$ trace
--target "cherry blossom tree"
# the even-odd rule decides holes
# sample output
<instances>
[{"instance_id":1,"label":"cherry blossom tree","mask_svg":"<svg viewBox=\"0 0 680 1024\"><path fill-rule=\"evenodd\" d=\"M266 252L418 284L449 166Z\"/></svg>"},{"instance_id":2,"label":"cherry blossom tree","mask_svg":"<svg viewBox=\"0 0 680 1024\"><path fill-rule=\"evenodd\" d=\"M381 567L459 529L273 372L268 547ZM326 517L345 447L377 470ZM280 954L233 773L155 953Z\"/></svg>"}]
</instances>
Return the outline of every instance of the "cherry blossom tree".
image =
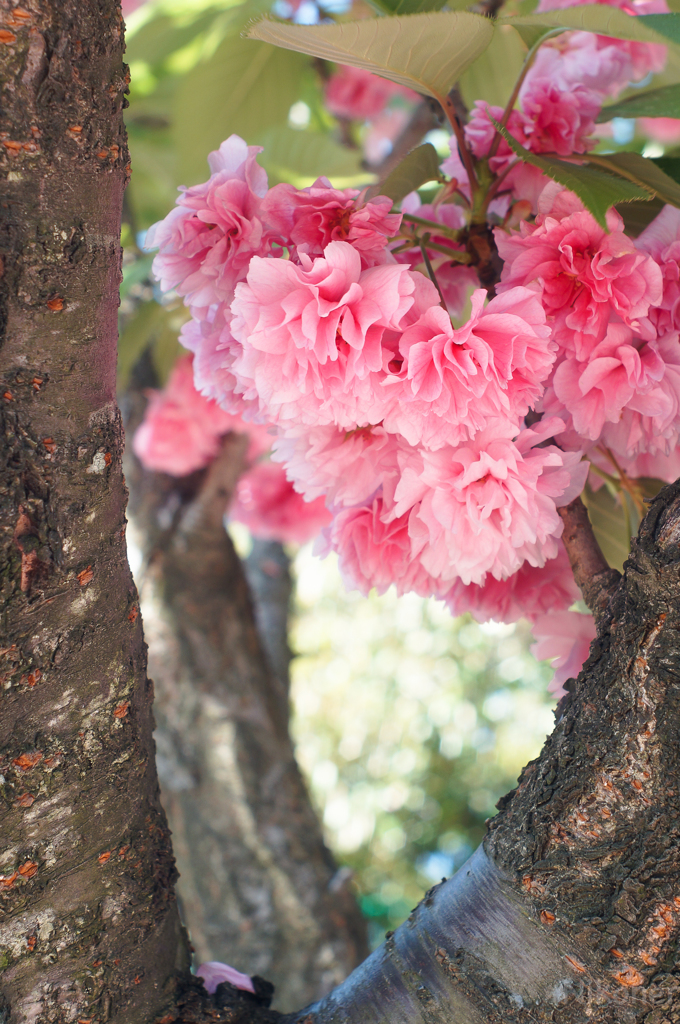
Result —
<instances>
[{"instance_id":1,"label":"cherry blossom tree","mask_svg":"<svg viewBox=\"0 0 680 1024\"><path fill-rule=\"evenodd\" d=\"M182 190L176 205L147 235L161 288L181 295L190 314L180 338L188 350L164 392L154 395L133 445L150 466L188 471L217 465L228 433L246 466L236 506L241 519L277 532L321 527L320 551L336 550L348 586L430 595L480 619L531 620L541 655L556 658L556 729L490 821L486 841L453 878L431 889L405 923L325 999L287 1015L268 1009L272 986L229 965L210 963L189 974L189 943L174 902L175 868L153 760L151 702L138 600L126 560L121 426L114 391L120 212L128 165L122 117L126 84L121 11L115 0L34 0L25 8L4 0L3 210L3 642L2 784L7 816L0 881L4 911L0 1013L9 1022L336 1021L664 1022L680 1019L676 950L680 925L677 665L680 394L680 189L675 162L598 149L594 128L633 103L636 116L674 117L679 88L669 83L605 105L675 61L679 21L662 0L571 7L543 0L532 14L431 9L439 4L376 1L378 17L309 26L266 18L248 29L250 37L380 76L439 105L451 128L451 155L441 163L426 142L369 191L335 187L324 176L308 187L269 183L256 147L234 133L208 156L209 180ZM477 101L465 118L456 84L504 31L519 33L527 55L503 106ZM581 494L595 515L601 490L618 498L631 546L622 574L605 560ZM206 489L192 513L205 529L202 558L215 558L227 490L223 481ZM368 81L341 70L356 91L326 88L342 117L366 117ZM590 612L573 609L580 592Z\"/></svg>"}]
</instances>

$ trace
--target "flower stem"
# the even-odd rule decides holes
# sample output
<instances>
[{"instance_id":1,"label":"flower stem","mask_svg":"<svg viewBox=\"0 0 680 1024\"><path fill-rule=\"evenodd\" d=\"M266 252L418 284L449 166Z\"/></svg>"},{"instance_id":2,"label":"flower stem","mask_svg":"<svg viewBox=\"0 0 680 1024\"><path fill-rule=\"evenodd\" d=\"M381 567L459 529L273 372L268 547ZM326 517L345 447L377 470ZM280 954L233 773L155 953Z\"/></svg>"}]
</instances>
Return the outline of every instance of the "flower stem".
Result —
<instances>
[{"instance_id":1,"label":"flower stem","mask_svg":"<svg viewBox=\"0 0 680 1024\"><path fill-rule=\"evenodd\" d=\"M419 245L425 266L432 282L435 286L439 295L442 308L447 311L447 308L442 291L427 253L426 245L429 241L429 235L425 234L419 241Z\"/></svg>"}]
</instances>

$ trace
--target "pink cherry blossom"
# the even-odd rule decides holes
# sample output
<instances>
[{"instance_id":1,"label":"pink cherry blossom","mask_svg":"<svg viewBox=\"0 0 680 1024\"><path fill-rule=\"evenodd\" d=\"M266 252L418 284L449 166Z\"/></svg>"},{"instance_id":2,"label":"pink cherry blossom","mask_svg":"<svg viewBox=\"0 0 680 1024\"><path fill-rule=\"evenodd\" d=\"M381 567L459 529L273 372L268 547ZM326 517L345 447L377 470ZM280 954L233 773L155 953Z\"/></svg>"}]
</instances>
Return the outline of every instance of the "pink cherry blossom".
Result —
<instances>
[{"instance_id":1,"label":"pink cherry blossom","mask_svg":"<svg viewBox=\"0 0 680 1024\"><path fill-rule=\"evenodd\" d=\"M245 346L234 367L248 398L258 396L263 414L271 421L296 421L313 425L333 422L351 429L361 423L380 422L382 394L377 391L384 360L383 336L387 330L397 331L407 324L406 315L417 302L425 307L438 301L435 286L403 265L389 264L362 270L359 253L350 243L334 241L326 247L323 258L312 260L302 253L301 267L287 260L252 258L246 282L237 286L233 310L232 334Z\"/></svg>"},{"instance_id":2,"label":"pink cherry blossom","mask_svg":"<svg viewBox=\"0 0 680 1024\"><path fill-rule=\"evenodd\" d=\"M326 178L319 178L313 185L301 190L284 183L271 188L262 205L263 215L274 230L296 247L298 253L320 256L331 241L348 241L361 255L364 267L387 261L389 257L385 250L388 238L398 232L401 221L401 215L391 213L392 201L383 195L366 202L357 202L359 189L334 189Z\"/></svg>"},{"instance_id":3,"label":"pink cherry blossom","mask_svg":"<svg viewBox=\"0 0 680 1024\"><path fill-rule=\"evenodd\" d=\"M582 596L576 585L564 545L559 542L557 556L547 560L542 567L535 567L525 562L516 573L503 580L498 580L488 574L483 585L466 585L456 579L444 598L453 616L458 616L468 612L479 622L491 620L506 623L512 623L523 617L533 621L549 612L566 610Z\"/></svg>"},{"instance_id":4,"label":"pink cherry blossom","mask_svg":"<svg viewBox=\"0 0 680 1024\"><path fill-rule=\"evenodd\" d=\"M351 430L341 430L332 425L307 428L297 425L285 428L280 427L273 445L273 461L285 463L287 475L297 490L309 501L325 495L329 506L336 508L366 504L380 489L386 495L392 496L399 476L398 452L406 445L397 435L387 433L383 426L368 426Z\"/></svg>"},{"instance_id":5,"label":"pink cherry blossom","mask_svg":"<svg viewBox=\"0 0 680 1024\"><path fill-rule=\"evenodd\" d=\"M228 982L237 988L254 993L255 989L251 977L238 971L229 965L219 962L207 962L200 965L196 972L197 976L202 977L208 993L213 994L221 982Z\"/></svg>"},{"instance_id":6,"label":"pink cherry blossom","mask_svg":"<svg viewBox=\"0 0 680 1024\"><path fill-rule=\"evenodd\" d=\"M331 525L323 534L315 549L316 553L326 555L332 550L338 552L340 572L347 587L357 589L366 596L374 587L378 594L383 594L393 583L399 595L412 591L426 597L436 592L435 584L413 554L407 515L385 522L382 497L378 496L367 505L338 511L334 516Z\"/></svg>"},{"instance_id":7,"label":"pink cherry blossom","mask_svg":"<svg viewBox=\"0 0 680 1024\"><path fill-rule=\"evenodd\" d=\"M389 155L393 149L393 143L406 127L412 115L412 106L390 106L372 120L362 134L362 147L366 161L371 166L380 165Z\"/></svg>"},{"instance_id":8,"label":"pink cherry blossom","mask_svg":"<svg viewBox=\"0 0 680 1024\"><path fill-rule=\"evenodd\" d=\"M669 117L642 117L637 119L637 126L640 131L649 138L668 146L673 146L680 143L680 119Z\"/></svg>"},{"instance_id":9,"label":"pink cherry blossom","mask_svg":"<svg viewBox=\"0 0 680 1024\"><path fill-rule=\"evenodd\" d=\"M349 66L339 65L326 84L324 94L326 106L336 116L360 121L373 119L381 113L392 98L399 95L415 102L419 99L413 91L374 74L366 70Z\"/></svg>"},{"instance_id":10,"label":"pink cherry blossom","mask_svg":"<svg viewBox=\"0 0 680 1024\"><path fill-rule=\"evenodd\" d=\"M538 78L534 76L525 82L520 94L520 100L524 114L531 125L524 129L529 137L529 148L536 153L549 152L564 156L586 152L595 145L595 140L591 138L595 125L595 119L602 105L598 95L581 85L575 85L568 91L563 90L550 78Z\"/></svg>"},{"instance_id":11,"label":"pink cherry blossom","mask_svg":"<svg viewBox=\"0 0 680 1024\"><path fill-rule=\"evenodd\" d=\"M393 400L385 411L384 422L387 429L402 434L411 445L421 443L432 449L469 440L492 419L498 433L510 437L517 433L519 420L543 393L542 385L551 370L557 347L549 341L550 329L545 322L545 314L536 293L519 287L496 297L484 308L485 291L479 289L472 296L472 317L461 329L455 330L447 313L439 306L430 307L401 337L399 348L403 363L398 373L385 379L385 390L392 393Z\"/></svg>"},{"instance_id":12,"label":"pink cherry blossom","mask_svg":"<svg viewBox=\"0 0 680 1024\"><path fill-rule=\"evenodd\" d=\"M237 135L233 135L208 157L212 177L203 184L182 190L176 206L165 219L152 226L147 233L146 247L160 249L153 262L153 270L164 291L175 289L198 316L204 316L211 305L231 302L235 283L245 277L252 255L266 255L271 249L271 236L261 218L260 205L267 186L266 174L255 162L261 147L249 147Z\"/></svg>"},{"instance_id":13,"label":"pink cherry blossom","mask_svg":"<svg viewBox=\"0 0 680 1024\"><path fill-rule=\"evenodd\" d=\"M620 40L606 39L589 32L580 31L564 33L543 42L527 75L529 86L533 79L551 79L562 91L569 92L574 86L579 85L597 94L603 99L607 96L616 96L635 76L632 60L629 53Z\"/></svg>"},{"instance_id":14,"label":"pink cherry blossom","mask_svg":"<svg viewBox=\"0 0 680 1024\"><path fill-rule=\"evenodd\" d=\"M473 105L468 123L465 127L465 137L474 155L479 159L487 157L496 134L496 129L489 118L490 114L497 123L502 120L504 108L499 106L492 106L485 101L479 100ZM524 147L528 146L531 128L531 120L517 110L513 110L506 126L509 133ZM503 172L509 164L516 160L516 156L505 139L501 139L496 155L492 157L489 164L492 171L499 174Z\"/></svg>"},{"instance_id":15,"label":"pink cherry blossom","mask_svg":"<svg viewBox=\"0 0 680 1024\"><path fill-rule=\"evenodd\" d=\"M610 318L615 314L624 323L637 329L651 307L660 303L662 292L662 274L655 261L640 249L622 232L622 220L612 209L608 216L610 232L606 232L587 211L581 210L559 218L540 214L534 226L522 222L519 232L510 235L499 229L495 232L498 249L504 263L500 290L519 285L540 284L542 292L542 302L549 317L554 318L553 338L579 359L587 359L594 348L605 336Z\"/></svg>"},{"instance_id":16,"label":"pink cherry blossom","mask_svg":"<svg viewBox=\"0 0 680 1024\"><path fill-rule=\"evenodd\" d=\"M151 391L143 422L135 432L132 444L133 449L145 468L175 476L184 476L207 465L219 451L221 437L230 431L244 429L239 419L224 412L217 404L202 397L194 388L191 356L186 355L177 362L163 391Z\"/></svg>"},{"instance_id":17,"label":"pink cherry blossom","mask_svg":"<svg viewBox=\"0 0 680 1024\"><path fill-rule=\"evenodd\" d=\"M230 518L243 524L256 536L286 543L304 544L318 534L321 529L330 523L331 516L322 497L308 503L295 490L281 467L270 462L260 462L239 478L234 499L229 511Z\"/></svg>"},{"instance_id":18,"label":"pink cherry blossom","mask_svg":"<svg viewBox=\"0 0 680 1024\"><path fill-rule=\"evenodd\" d=\"M572 416L574 429L582 436L595 440L601 435L605 422L618 423L624 408L628 407L646 416L665 419L674 412L670 399L658 385L665 373L665 365L655 345L639 343L628 326L620 323L611 323L605 337L592 351L588 360L581 362L574 358L565 358L556 369L553 382L555 394Z\"/></svg>"},{"instance_id":19,"label":"pink cherry blossom","mask_svg":"<svg viewBox=\"0 0 680 1024\"><path fill-rule=\"evenodd\" d=\"M649 312L649 317L654 333L661 337L680 330L680 209L666 204L657 216L640 235L636 241L637 247L651 256L660 267L663 281L663 292L661 300Z\"/></svg>"},{"instance_id":20,"label":"pink cherry blossom","mask_svg":"<svg viewBox=\"0 0 680 1024\"><path fill-rule=\"evenodd\" d=\"M396 518L414 509L409 525L410 536L424 568L442 583L459 577L463 583L483 584L488 573L501 580L517 572L524 562L541 567L547 559L556 558L563 525L556 508L571 501L582 490L589 467L578 452L564 452L552 445L537 447L563 427L560 420L544 420L533 429L523 429L515 441L501 436L491 425L468 443L435 451L417 450L402 460L402 473L395 492L395 506L390 515Z\"/></svg>"},{"instance_id":21,"label":"pink cherry blossom","mask_svg":"<svg viewBox=\"0 0 680 1024\"><path fill-rule=\"evenodd\" d=\"M596 633L593 615L570 611L559 611L549 613L538 618L532 626L532 631L537 641L531 648L532 653L538 660L551 659L555 675L547 687L558 699L565 695L564 683L569 679L577 677L589 654L591 642L595 639Z\"/></svg>"}]
</instances>

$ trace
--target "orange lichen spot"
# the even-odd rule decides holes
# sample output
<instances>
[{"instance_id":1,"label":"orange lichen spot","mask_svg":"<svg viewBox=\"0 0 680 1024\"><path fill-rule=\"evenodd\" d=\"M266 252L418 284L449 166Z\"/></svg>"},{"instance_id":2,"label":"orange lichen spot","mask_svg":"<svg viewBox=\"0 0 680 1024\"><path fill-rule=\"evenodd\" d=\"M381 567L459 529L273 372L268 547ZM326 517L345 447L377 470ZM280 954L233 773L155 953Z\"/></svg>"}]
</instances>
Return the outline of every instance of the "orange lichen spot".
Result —
<instances>
[{"instance_id":1,"label":"orange lichen spot","mask_svg":"<svg viewBox=\"0 0 680 1024\"><path fill-rule=\"evenodd\" d=\"M3 394L3 398L8 401L14 401L12 393L8 390L6 390Z\"/></svg>"},{"instance_id":2,"label":"orange lichen spot","mask_svg":"<svg viewBox=\"0 0 680 1024\"><path fill-rule=\"evenodd\" d=\"M131 845L128 844L121 846L118 852L119 852L119 857L124 858L126 854L130 847L130 846Z\"/></svg>"},{"instance_id":3,"label":"orange lichen spot","mask_svg":"<svg viewBox=\"0 0 680 1024\"><path fill-rule=\"evenodd\" d=\"M161 1018L157 1022L157 1024L174 1024L176 1017L172 1014L167 1014Z\"/></svg>"},{"instance_id":4,"label":"orange lichen spot","mask_svg":"<svg viewBox=\"0 0 680 1024\"><path fill-rule=\"evenodd\" d=\"M0 43L9 44L16 42L17 37L14 33L8 30L4 29L0 29Z\"/></svg>"},{"instance_id":5,"label":"orange lichen spot","mask_svg":"<svg viewBox=\"0 0 680 1024\"><path fill-rule=\"evenodd\" d=\"M611 817L611 812L608 808L604 807L603 806L600 810L600 811L601 816L607 819Z\"/></svg>"},{"instance_id":6,"label":"orange lichen spot","mask_svg":"<svg viewBox=\"0 0 680 1024\"><path fill-rule=\"evenodd\" d=\"M141 978L139 975L134 978L134 983L135 985L139 985L141 982Z\"/></svg>"},{"instance_id":7,"label":"orange lichen spot","mask_svg":"<svg viewBox=\"0 0 680 1024\"><path fill-rule=\"evenodd\" d=\"M113 144L110 149L111 158L115 160L119 154L119 145Z\"/></svg>"},{"instance_id":8,"label":"orange lichen spot","mask_svg":"<svg viewBox=\"0 0 680 1024\"><path fill-rule=\"evenodd\" d=\"M640 957L647 966L656 966L658 962L652 955L644 951L639 953Z\"/></svg>"},{"instance_id":9,"label":"orange lichen spot","mask_svg":"<svg viewBox=\"0 0 680 1024\"><path fill-rule=\"evenodd\" d=\"M69 132L76 134L81 134L83 129L81 125L75 124L77 125L70 126L68 129Z\"/></svg>"},{"instance_id":10,"label":"orange lichen spot","mask_svg":"<svg viewBox=\"0 0 680 1024\"><path fill-rule=\"evenodd\" d=\"M0 890L10 888L14 883L18 876L18 874L15 870L10 876L6 876L0 877Z\"/></svg>"},{"instance_id":11,"label":"orange lichen spot","mask_svg":"<svg viewBox=\"0 0 680 1024\"><path fill-rule=\"evenodd\" d=\"M84 586L88 584L93 580L94 574L91 566L89 566L77 574L77 576L80 586Z\"/></svg>"},{"instance_id":12,"label":"orange lichen spot","mask_svg":"<svg viewBox=\"0 0 680 1024\"><path fill-rule=\"evenodd\" d=\"M92 967L95 968L99 967L104 962L101 960L97 960L92 963Z\"/></svg>"},{"instance_id":13,"label":"orange lichen spot","mask_svg":"<svg viewBox=\"0 0 680 1024\"><path fill-rule=\"evenodd\" d=\"M113 963L114 963L115 966L119 966L121 961L119 960L121 959L114 959Z\"/></svg>"},{"instance_id":14,"label":"orange lichen spot","mask_svg":"<svg viewBox=\"0 0 680 1024\"><path fill-rule=\"evenodd\" d=\"M22 143L12 140L8 139L4 139L2 143L5 148L11 153L15 154L20 152L22 147Z\"/></svg>"},{"instance_id":15,"label":"orange lichen spot","mask_svg":"<svg viewBox=\"0 0 680 1024\"><path fill-rule=\"evenodd\" d=\"M64 306L64 302L63 297L55 296L46 302L48 307L51 311L59 311L63 310Z\"/></svg>"},{"instance_id":16,"label":"orange lichen spot","mask_svg":"<svg viewBox=\"0 0 680 1024\"><path fill-rule=\"evenodd\" d=\"M586 967L581 962L574 958L569 955L565 955L565 958L575 970L581 973L586 973Z\"/></svg>"},{"instance_id":17,"label":"orange lichen spot","mask_svg":"<svg viewBox=\"0 0 680 1024\"><path fill-rule=\"evenodd\" d=\"M30 141L22 144L22 149L27 152L31 153L35 153L40 151L40 147L34 142Z\"/></svg>"},{"instance_id":18,"label":"orange lichen spot","mask_svg":"<svg viewBox=\"0 0 680 1024\"><path fill-rule=\"evenodd\" d=\"M25 771L32 769L42 758L42 752L37 751L33 753L24 753L11 761L15 766Z\"/></svg>"},{"instance_id":19,"label":"orange lichen spot","mask_svg":"<svg viewBox=\"0 0 680 1024\"><path fill-rule=\"evenodd\" d=\"M77 1022L77 1024L93 1024L95 1018L79 1018Z\"/></svg>"},{"instance_id":20,"label":"orange lichen spot","mask_svg":"<svg viewBox=\"0 0 680 1024\"><path fill-rule=\"evenodd\" d=\"M34 950L37 943L37 937L34 935L32 935L27 937L27 946L30 951Z\"/></svg>"},{"instance_id":21,"label":"orange lichen spot","mask_svg":"<svg viewBox=\"0 0 680 1024\"><path fill-rule=\"evenodd\" d=\"M55 451L56 445L52 437L42 438L42 444L51 455Z\"/></svg>"},{"instance_id":22,"label":"orange lichen spot","mask_svg":"<svg viewBox=\"0 0 680 1024\"><path fill-rule=\"evenodd\" d=\"M108 149L102 149L96 154L99 159L105 159L108 155Z\"/></svg>"},{"instance_id":23,"label":"orange lichen spot","mask_svg":"<svg viewBox=\"0 0 680 1024\"><path fill-rule=\"evenodd\" d=\"M615 948L613 948L609 951L611 955L618 959L622 959L624 954L619 950Z\"/></svg>"},{"instance_id":24,"label":"orange lichen spot","mask_svg":"<svg viewBox=\"0 0 680 1024\"><path fill-rule=\"evenodd\" d=\"M127 716L128 710L130 705L130 701L124 701L117 705L113 713L114 717L118 719L122 719Z\"/></svg>"},{"instance_id":25,"label":"orange lichen spot","mask_svg":"<svg viewBox=\"0 0 680 1024\"><path fill-rule=\"evenodd\" d=\"M99 855L98 860L101 865L105 864L110 859L111 855L111 851L105 851Z\"/></svg>"},{"instance_id":26,"label":"orange lichen spot","mask_svg":"<svg viewBox=\"0 0 680 1024\"><path fill-rule=\"evenodd\" d=\"M631 783L634 788L639 791L643 789L643 785L639 780L634 778Z\"/></svg>"},{"instance_id":27,"label":"orange lichen spot","mask_svg":"<svg viewBox=\"0 0 680 1024\"><path fill-rule=\"evenodd\" d=\"M128 621L134 624L139 615L139 609L135 606L133 606L130 611L128 615Z\"/></svg>"},{"instance_id":28,"label":"orange lichen spot","mask_svg":"<svg viewBox=\"0 0 680 1024\"><path fill-rule=\"evenodd\" d=\"M540 915L540 919L543 924L549 926L553 924L555 920L555 916L552 912L545 910L541 910Z\"/></svg>"},{"instance_id":29,"label":"orange lichen spot","mask_svg":"<svg viewBox=\"0 0 680 1024\"><path fill-rule=\"evenodd\" d=\"M21 865L18 870L20 875L27 879L34 877L38 870L38 864L30 860Z\"/></svg>"},{"instance_id":30,"label":"orange lichen spot","mask_svg":"<svg viewBox=\"0 0 680 1024\"><path fill-rule=\"evenodd\" d=\"M106 452L104 456L105 465L108 466L110 465L112 461L112 457L111 453L107 452Z\"/></svg>"},{"instance_id":31,"label":"orange lichen spot","mask_svg":"<svg viewBox=\"0 0 680 1024\"><path fill-rule=\"evenodd\" d=\"M27 680L29 687L35 686L42 676L41 670L37 669L28 675Z\"/></svg>"},{"instance_id":32,"label":"orange lichen spot","mask_svg":"<svg viewBox=\"0 0 680 1024\"><path fill-rule=\"evenodd\" d=\"M667 937L669 930L668 925L664 922L656 926L651 928L650 931L660 939L663 939Z\"/></svg>"},{"instance_id":33,"label":"orange lichen spot","mask_svg":"<svg viewBox=\"0 0 680 1024\"><path fill-rule=\"evenodd\" d=\"M43 379L36 376L32 379L31 383L34 390L39 391L43 383Z\"/></svg>"},{"instance_id":34,"label":"orange lichen spot","mask_svg":"<svg viewBox=\"0 0 680 1024\"><path fill-rule=\"evenodd\" d=\"M643 976L634 967L626 967L625 969L614 974L614 978L622 985L626 987L637 987L643 984L644 980Z\"/></svg>"},{"instance_id":35,"label":"orange lichen spot","mask_svg":"<svg viewBox=\"0 0 680 1024\"><path fill-rule=\"evenodd\" d=\"M23 793L16 801L16 805L23 808L27 808L31 806L35 802L35 798L32 794L28 793Z\"/></svg>"},{"instance_id":36,"label":"orange lichen spot","mask_svg":"<svg viewBox=\"0 0 680 1024\"><path fill-rule=\"evenodd\" d=\"M20 22L27 22L31 20L31 14L23 8L17 7L12 12L12 20Z\"/></svg>"}]
</instances>

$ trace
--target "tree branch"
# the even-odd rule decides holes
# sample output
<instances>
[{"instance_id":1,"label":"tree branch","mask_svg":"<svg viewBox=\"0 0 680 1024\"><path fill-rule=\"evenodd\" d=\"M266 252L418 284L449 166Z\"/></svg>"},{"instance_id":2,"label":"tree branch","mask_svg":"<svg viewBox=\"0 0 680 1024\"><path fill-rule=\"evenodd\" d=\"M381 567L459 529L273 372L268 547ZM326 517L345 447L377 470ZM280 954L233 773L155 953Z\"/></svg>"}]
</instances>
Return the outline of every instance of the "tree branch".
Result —
<instances>
[{"instance_id":1,"label":"tree branch","mask_svg":"<svg viewBox=\"0 0 680 1024\"><path fill-rule=\"evenodd\" d=\"M587 510L579 496L569 504L558 509L564 524L562 539L566 548L576 583L583 595L598 624L605 614L611 597L621 581L621 574L608 565L593 531Z\"/></svg>"}]
</instances>

